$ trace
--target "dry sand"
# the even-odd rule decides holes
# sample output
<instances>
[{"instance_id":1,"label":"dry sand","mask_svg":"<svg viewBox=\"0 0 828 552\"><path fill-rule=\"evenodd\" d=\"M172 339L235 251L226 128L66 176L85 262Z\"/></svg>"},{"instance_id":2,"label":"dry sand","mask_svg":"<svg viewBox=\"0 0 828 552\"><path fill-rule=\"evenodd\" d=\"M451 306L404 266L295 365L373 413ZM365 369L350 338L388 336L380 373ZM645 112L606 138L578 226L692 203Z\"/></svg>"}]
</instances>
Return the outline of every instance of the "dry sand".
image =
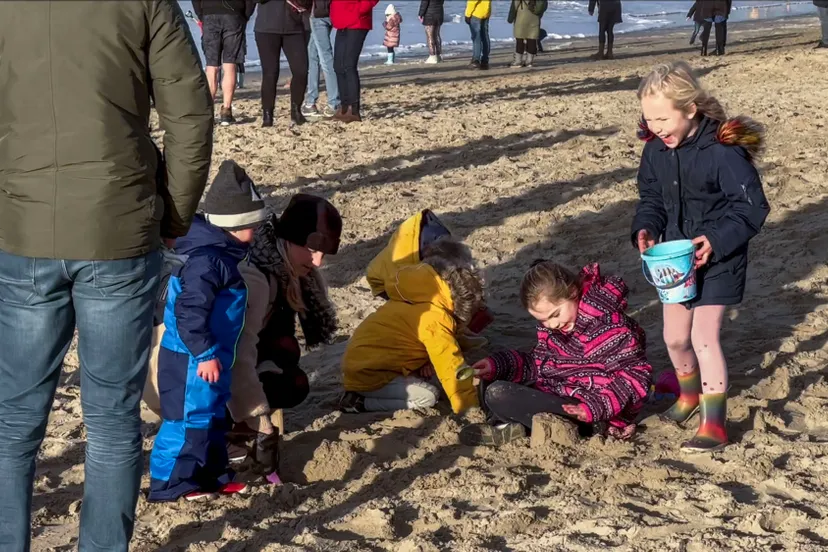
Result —
<instances>
[{"instance_id":1,"label":"dry sand","mask_svg":"<svg viewBox=\"0 0 828 552\"><path fill-rule=\"evenodd\" d=\"M825 550L828 540L828 386L822 374L828 358L828 266L827 124L828 56L810 50L817 37L815 19L732 26L728 57L699 59L687 46L684 32L619 39L616 62L582 63L594 45L580 42L564 52L541 56L534 70L503 70L507 55L499 54L489 73L465 71L459 62L433 67L414 65L364 71L366 122L346 127L329 121L303 127L295 134L287 130L286 93L280 100L276 128L258 128L256 90L244 90L235 110L248 124L216 129L215 166L226 157L244 164L281 210L291 193L308 191L329 197L345 217L344 246L326 270L342 320L342 342L304 357L314 390L305 405L286 414L289 434L284 445L283 488L256 487L251 496L202 504L140 504L133 550L248 551L479 551L628 550L632 551ZM635 138L638 107L634 92L640 77L656 62L689 58L734 114L745 112L768 124L768 150L760 165L773 213L751 250L752 260L746 302L730 311L723 332L732 380L729 420L732 445L716 454L682 455L677 445L695 432L652 424L629 443L594 438L571 448L530 449L527 440L496 451L459 446L456 432L466 420L442 413L348 416L332 412L339 390L338 361L349 333L375 307L362 274L400 220L429 206L470 246L485 269L490 303L498 319L487 333L493 348L532 345L534 327L517 302L520 275L534 258L550 257L574 267L598 260L605 271L621 274L631 287L631 309L647 329L655 371L670 368L661 337L661 315L654 291L645 282L627 236L636 198L635 173L642 145ZM69 357L38 468L34 506L34 550L69 550L75 542L83 477L83 441L76 356ZM158 422L147 412L145 449L149 452Z\"/></svg>"}]
</instances>

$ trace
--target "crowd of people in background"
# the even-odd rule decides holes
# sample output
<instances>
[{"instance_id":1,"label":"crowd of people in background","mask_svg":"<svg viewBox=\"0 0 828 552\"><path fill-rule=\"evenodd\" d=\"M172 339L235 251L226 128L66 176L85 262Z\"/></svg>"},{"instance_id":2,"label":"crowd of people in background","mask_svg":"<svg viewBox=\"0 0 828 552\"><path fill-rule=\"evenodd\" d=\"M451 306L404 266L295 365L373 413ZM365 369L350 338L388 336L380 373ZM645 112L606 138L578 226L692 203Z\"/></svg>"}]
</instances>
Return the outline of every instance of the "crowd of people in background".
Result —
<instances>
[{"instance_id":1,"label":"crowd of people in background","mask_svg":"<svg viewBox=\"0 0 828 552\"><path fill-rule=\"evenodd\" d=\"M290 68L290 127L323 119L332 119L347 123L361 121L361 88L358 65L367 35L373 27L373 10L380 0L193 0L195 17L202 29L202 43L210 92L215 97L220 84L222 99L218 120L221 125L233 124L232 99L243 74L246 45L246 26L254 11L258 10L254 30L262 67L261 98L261 123L263 127L273 127L280 70L280 56L283 51ZM543 51L542 41L548 34L540 25L548 6L548 0L511 0L507 20L513 27L515 49L510 68L532 68L537 55ZM727 43L727 24L732 8L732 0L696 0L687 13L687 19L696 23L689 44L700 38L700 55L724 56ZM473 44L469 69L488 70L491 47L489 26L492 15L492 0L467 0L464 17ZM587 8L590 16L598 15L598 51L590 57L596 60L614 60L615 26L623 21L621 0L590 0ZM428 56L424 63L437 64L443 62L441 28L445 21L444 0L421 0L418 15L424 28ZM386 65L396 64L396 50L401 46L402 16L392 3L385 7L383 45L387 50ZM822 26L822 38L816 48L828 48L828 0L815 0ZM325 105L318 105L323 74L326 94ZM710 36L715 28L715 49L709 50Z\"/></svg>"}]
</instances>

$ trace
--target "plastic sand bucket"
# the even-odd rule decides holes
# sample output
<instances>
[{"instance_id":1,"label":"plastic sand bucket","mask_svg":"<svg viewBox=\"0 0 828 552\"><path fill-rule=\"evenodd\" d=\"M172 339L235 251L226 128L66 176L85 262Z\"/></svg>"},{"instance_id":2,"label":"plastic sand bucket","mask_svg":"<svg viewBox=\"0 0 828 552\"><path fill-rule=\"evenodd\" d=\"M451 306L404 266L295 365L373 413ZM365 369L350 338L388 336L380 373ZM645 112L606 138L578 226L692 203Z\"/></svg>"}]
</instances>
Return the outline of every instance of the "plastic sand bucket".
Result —
<instances>
[{"instance_id":1,"label":"plastic sand bucket","mask_svg":"<svg viewBox=\"0 0 828 552\"><path fill-rule=\"evenodd\" d=\"M657 289L661 302L668 304L683 303L696 297L695 248L691 240L676 240L655 245L641 254L643 272L647 281Z\"/></svg>"},{"instance_id":2,"label":"plastic sand bucket","mask_svg":"<svg viewBox=\"0 0 828 552\"><path fill-rule=\"evenodd\" d=\"M455 375L457 380L460 381L466 380L472 378L474 375L474 371L472 367L464 364L456 369L456 373Z\"/></svg>"}]
</instances>

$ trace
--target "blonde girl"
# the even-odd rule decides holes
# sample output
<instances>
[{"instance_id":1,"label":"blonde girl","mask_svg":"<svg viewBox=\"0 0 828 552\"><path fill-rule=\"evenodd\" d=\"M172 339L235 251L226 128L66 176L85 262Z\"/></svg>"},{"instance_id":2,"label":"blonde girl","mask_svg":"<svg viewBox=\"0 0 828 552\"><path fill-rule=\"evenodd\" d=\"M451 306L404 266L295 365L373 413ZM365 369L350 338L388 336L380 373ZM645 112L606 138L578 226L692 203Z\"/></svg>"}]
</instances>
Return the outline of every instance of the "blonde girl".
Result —
<instances>
[{"instance_id":1,"label":"blonde girl","mask_svg":"<svg viewBox=\"0 0 828 552\"><path fill-rule=\"evenodd\" d=\"M746 278L749 240L759 232L769 212L759 175L753 163L763 144L763 127L745 117L728 119L724 108L700 83L690 67L684 61L656 67L641 83L638 92L643 114L640 137L646 141L638 174L639 200L632 226L632 241L641 253L661 240L691 239L696 246L697 296L685 304L664 304L664 339L682 389L678 401L659 417L664 421L682 425L700 411L701 421L696 436L681 445L684 451L708 451L720 449L727 444L726 419L727 366L720 342L720 331L726 307L742 302Z\"/></svg>"}]
</instances>

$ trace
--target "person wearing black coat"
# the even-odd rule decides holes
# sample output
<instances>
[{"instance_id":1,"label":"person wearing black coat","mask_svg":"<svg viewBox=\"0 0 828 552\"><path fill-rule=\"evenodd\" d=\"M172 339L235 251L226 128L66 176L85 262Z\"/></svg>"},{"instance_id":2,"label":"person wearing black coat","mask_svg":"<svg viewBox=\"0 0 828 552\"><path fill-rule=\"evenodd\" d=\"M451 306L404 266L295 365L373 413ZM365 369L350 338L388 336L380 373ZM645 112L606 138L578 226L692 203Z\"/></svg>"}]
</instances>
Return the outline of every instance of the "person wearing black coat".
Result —
<instances>
[{"instance_id":1,"label":"person wearing black coat","mask_svg":"<svg viewBox=\"0 0 828 552\"><path fill-rule=\"evenodd\" d=\"M425 28L427 45L429 50L429 57L425 63L438 63L442 61L441 55L442 51L441 47L442 43L440 31L442 25L444 21L444 0L420 0L419 17L421 22Z\"/></svg>"},{"instance_id":2,"label":"person wearing black coat","mask_svg":"<svg viewBox=\"0 0 828 552\"><path fill-rule=\"evenodd\" d=\"M828 48L828 0L814 0L813 3L817 8L821 25L821 39L815 48L818 49Z\"/></svg>"},{"instance_id":3,"label":"person wearing black coat","mask_svg":"<svg viewBox=\"0 0 828 552\"><path fill-rule=\"evenodd\" d=\"M588 10L589 15L592 17L597 3L598 9L599 37L599 51L592 57L597 60L608 59L613 59L614 27L617 24L622 23L622 7L621 0L590 0ZM606 53L604 51L606 43Z\"/></svg>"},{"instance_id":4,"label":"person wearing black coat","mask_svg":"<svg viewBox=\"0 0 828 552\"><path fill-rule=\"evenodd\" d=\"M720 56L725 54L725 50L727 34L727 20L732 8L732 0L698 0L696 10L702 20L702 30L701 37L702 45L701 56L708 56L708 46L711 30L714 24L716 33L716 46L715 55Z\"/></svg>"},{"instance_id":5,"label":"person wearing black coat","mask_svg":"<svg viewBox=\"0 0 828 552\"><path fill-rule=\"evenodd\" d=\"M269 127L273 125L274 112L280 69L280 52L284 51L291 72L290 91L290 112L291 126L307 122L301 113L308 77L308 57L306 21L311 7L311 0L258 0L258 11L254 28L256 41L260 56L262 68L261 101L262 105L262 127Z\"/></svg>"},{"instance_id":6,"label":"person wearing black coat","mask_svg":"<svg viewBox=\"0 0 828 552\"><path fill-rule=\"evenodd\" d=\"M704 21L701 16L701 12L698 8L698 0L693 3L693 4L687 14L687 20L693 20L695 25L690 40L690 45L694 44L699 32L703 25Z\"/></svg>"},{"instance_id":7,"label":"person wearing black coat","mask_svg":"<svg viewBox=\"0 0 828 552\"><path fill-rule=\"evenodd\" d=\"M664 421L683 424L700 410L701 422L696 436L681 446L686 451L712 451L726 446L727 363L720 342L721 327L727 306L740 304L745 290L749 242L761 229L770 211L754 161L763 146L764 128L747 117L728 118L721 104L701 87L689 66L682 61L660 66L644 79L639 89L643 115L639 137L646 141L638 172L639 201L631 227L631 241L641 254L660 241L691 240L695 246L695 297L681 304L664 304L664 340L678 377L681 394L678 401L659 417Z\"/></svg>"}]
</instances>

